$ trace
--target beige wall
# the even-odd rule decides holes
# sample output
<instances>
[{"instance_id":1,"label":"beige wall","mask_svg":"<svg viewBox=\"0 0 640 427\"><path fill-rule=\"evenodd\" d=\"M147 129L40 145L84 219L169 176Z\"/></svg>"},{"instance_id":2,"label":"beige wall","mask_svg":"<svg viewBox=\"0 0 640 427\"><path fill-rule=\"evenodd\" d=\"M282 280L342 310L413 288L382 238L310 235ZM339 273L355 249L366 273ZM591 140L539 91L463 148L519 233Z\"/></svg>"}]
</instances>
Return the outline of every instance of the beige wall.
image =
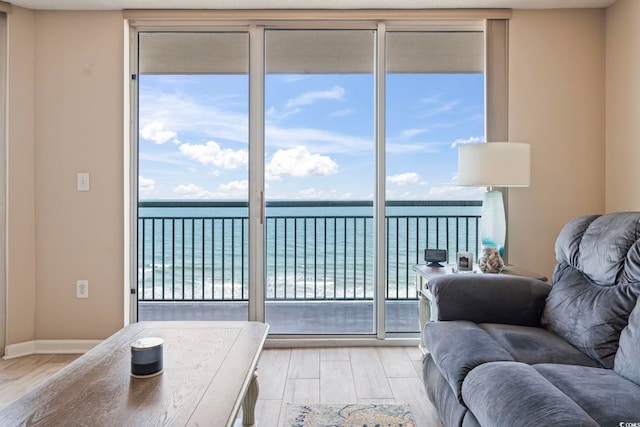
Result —
<instances>
[{"instance_id":1,"label":"beige wall","mask_svg":"<svg viewBox=\"0 0 640 427\"><path fill-rule=\"evenodd\" d=\"M123 22L121 13L35 12L15 7L9 16L8 131L8 281L7 345L37 339L104 339L122 326L123 312L123 117ZM81 193L76 191L76 172L91 172L91 192ZM75 299L76 279L88 279L90 283L90 299Z\"/></svg>"},{"instance_id":2,"label":"beige wall","mask_svg":"<svg viewBox=\"0 0 640 427\"><path fill-rule=\"evenodd\" d=\"M16 8L10 17L9 168L8 344L34 339L104 338L123 325L123 175L123 20L119 12L30 12ZM602 10L577 10L573 11L514 11L510 26L510 139L533 144L533 175L531 188L509 191L509 237L510 261L550 275L554 262L553 244L560 229L570 217L605 210L604 113L605 15ZM81 194L75 190L76 172L91 172L91 192ZM90 280L90 299L75 299L75 280Z\"/></svg>"},{"instance_id":3,"label":"beige wall","mask_svg":"<svg viewBox=\"0 0 640 427\"><path fill-rule=\"evenodd\" d=\"M599 9L584 10L514 11L510 22L509 57L509 140L530 143L532 147L532 179L530 188L509 190L508 208L509 262L551 275L555 262L554 245L560 229L573 216L604 212L605 189L604 184L605 162L604 80L605 36L604 10Z\"/></svg>"},{"instance_id":4,"label":"beige wall","mask_svg":"<svg viewBox=\"0 0 640 427\"><path fill-rule=\"evenodd\" d=\"M7 331L6 344L32 340L35 335L35 305L36 293L35 270L35 184L34 159L35 147L34 124L34 102L35 14L25 9L14 8L8 19L8 70L7 91L8 105L7 128L7 219L9 226L7 230Z\"/></svg>"},{"instance_id":5,"label":"beige wall","mask_svg":"<svg viewBox=\"0 0 640 427\"><path fill-rule=\"evenodd\" d=\"M107 337L122 326L123 312L123 118L123 20L120 12L37 12L36 17L36 115L36 192L36 339L93 339ZM90 172L91 192L76 191L76 172ZM76 279L89 279L89 299L76 299Z\"/></svg>"},{"instance_id":6,"label":"beige wall","mask_svg":"<svg viewBox=\"0 0 640 427\"><path fill-rule=\"evenodd\" d=\"M606 211L615 211L640 210L640 52L638 48L640 41L640 0L619 0L607 9L606 20L606 138L607 142L606 155Z\"/></svg>"}]
</instances>

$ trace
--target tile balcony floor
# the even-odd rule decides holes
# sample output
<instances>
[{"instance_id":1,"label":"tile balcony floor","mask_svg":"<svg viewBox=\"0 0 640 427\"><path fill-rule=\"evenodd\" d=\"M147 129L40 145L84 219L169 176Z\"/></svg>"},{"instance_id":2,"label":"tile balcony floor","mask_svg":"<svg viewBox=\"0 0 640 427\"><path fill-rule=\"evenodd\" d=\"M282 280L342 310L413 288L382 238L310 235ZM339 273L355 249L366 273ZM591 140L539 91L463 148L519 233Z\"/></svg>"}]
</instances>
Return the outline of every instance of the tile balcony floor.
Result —
<instances>
[{"instance_id":1,"label":"tile balcony floor","mask_svg":"<svg viewBox=\"0 0 640 427\"><path fill-rule=\"evenodd\" d=\"M270 324L270 334L373 334L374 306L372 301L313 301L295 302L266 302L266 322ZM138 302L138 321L175 320L247 320L247 302ZM418 300L408 301L387 301L386 306L387 310L386 327L387 332L419 332L418 309Z\"/></svg>"}]
</instances>

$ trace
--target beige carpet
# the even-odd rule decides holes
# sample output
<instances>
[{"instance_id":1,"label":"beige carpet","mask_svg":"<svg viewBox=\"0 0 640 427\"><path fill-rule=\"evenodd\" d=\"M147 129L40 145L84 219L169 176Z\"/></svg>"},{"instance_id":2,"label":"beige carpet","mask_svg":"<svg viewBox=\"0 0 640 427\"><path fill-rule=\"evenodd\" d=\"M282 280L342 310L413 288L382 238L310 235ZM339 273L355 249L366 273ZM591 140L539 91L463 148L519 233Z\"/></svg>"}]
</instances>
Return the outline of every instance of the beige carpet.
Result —
<instances>
[{"instance_id":1,"label":"beige carpet","mask_svg":"<svg viewBox=\"0 0 640 427\"><path fill-rule=\"evenodd\" d=\"M407 427L417 427L408 404L351 404L347 405L335 404L287 404L284 427Z\"/></svg>"}]
</instances>

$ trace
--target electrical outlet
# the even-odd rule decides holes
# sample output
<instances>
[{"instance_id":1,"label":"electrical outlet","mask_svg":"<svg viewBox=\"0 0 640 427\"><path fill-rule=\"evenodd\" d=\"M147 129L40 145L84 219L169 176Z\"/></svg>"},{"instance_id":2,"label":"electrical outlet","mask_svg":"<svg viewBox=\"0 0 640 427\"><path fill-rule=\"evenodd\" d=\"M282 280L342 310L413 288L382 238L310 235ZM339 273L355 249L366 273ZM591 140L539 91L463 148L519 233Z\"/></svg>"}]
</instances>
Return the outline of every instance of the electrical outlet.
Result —
<instances>
[{"instance_id":1,"label":"electrical outlet","mask_svg":"<svg viewBox=\"0 0 640 427\"><path fill-rule=\"evenodd\" d=\"M76 298L88 298L89 296L89 284L88 280L77 280L76 285Z\"/></svg>"}]
</instances>

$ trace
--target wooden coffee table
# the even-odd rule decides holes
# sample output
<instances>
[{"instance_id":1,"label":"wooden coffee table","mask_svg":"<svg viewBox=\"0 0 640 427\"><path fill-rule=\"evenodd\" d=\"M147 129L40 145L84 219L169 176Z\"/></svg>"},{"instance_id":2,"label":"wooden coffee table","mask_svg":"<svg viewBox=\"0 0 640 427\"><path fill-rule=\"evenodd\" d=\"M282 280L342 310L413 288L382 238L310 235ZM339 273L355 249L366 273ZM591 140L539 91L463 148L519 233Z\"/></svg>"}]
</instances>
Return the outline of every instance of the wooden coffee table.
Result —
<instances>
[{"instance_id":1,"label":"wooden coffee table","mask_svg":"<svg viewBox=\"0 0 640 427\"><path fill-rule=\"evenodd\" d=\"M191 425L232 426L242 404L244 425L254 425L254 410L258 392L256 377L256 368L268 331L268 325L256 322L142 322L127 326L76 360L47 381L0 412L0 426L29 425L81 425L156 426L163 425L180 426ZM158 376L142 379L130 377L131 343L140 337L153 337L163 338L164 372Z\"/></svg>"}]
</instances>

